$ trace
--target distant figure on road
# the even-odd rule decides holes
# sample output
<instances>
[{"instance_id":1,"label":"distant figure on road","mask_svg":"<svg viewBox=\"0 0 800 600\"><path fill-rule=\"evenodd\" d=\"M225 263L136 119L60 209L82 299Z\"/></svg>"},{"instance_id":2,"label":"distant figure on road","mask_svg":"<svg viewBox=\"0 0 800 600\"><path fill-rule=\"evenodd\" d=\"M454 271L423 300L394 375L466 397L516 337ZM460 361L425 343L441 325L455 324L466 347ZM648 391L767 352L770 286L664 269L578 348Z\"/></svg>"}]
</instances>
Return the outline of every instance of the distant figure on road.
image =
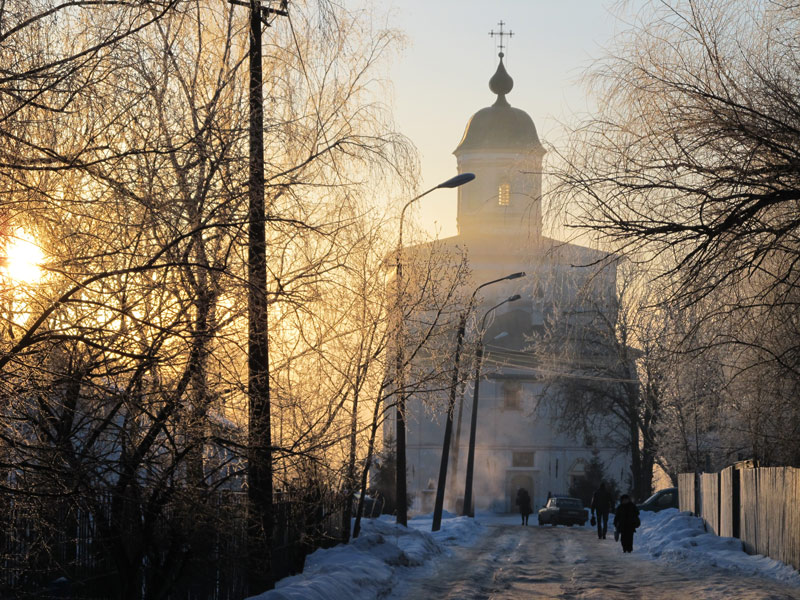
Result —
<instances>
[{"instance_id":1,"label":"distant figure on road","mask_svg":"<svg viewBox=\"0 0 800 600\"><path fill-rule=\"evenodd\" d=\"M527 525L529 516L532 512L531 499L528 492L524 488L520 488L517 493L516 498L516 503L519 507L519 509L522 519L522 525Z\"/></svg>"},{"instance_id":2,"label":"distant figure on road","mask_svg":"<svg viewBox=\"0 0 800 600\"><path fill-rule=\"evenodd\" d=\"M611 497L605 486L605 482L601 482L598 489L593 494L590 507L592 514L596 516L598 539L605 539L607 534L608 518L611 507L612 501Z\"/></svg>"},{"instance_id":3,"label":"distant figure on road","mask_svg":"<svg viewBox=\"0 0 800 600\"><path fill-rule=\"evenodd\" d=\"M627 494L621 496L619 506L617 507L613 524L620 534L623 551L628 553L632 552L633 536L635 531L640 525L639 513L638 509Z\"/></svg>"}]
</instances>

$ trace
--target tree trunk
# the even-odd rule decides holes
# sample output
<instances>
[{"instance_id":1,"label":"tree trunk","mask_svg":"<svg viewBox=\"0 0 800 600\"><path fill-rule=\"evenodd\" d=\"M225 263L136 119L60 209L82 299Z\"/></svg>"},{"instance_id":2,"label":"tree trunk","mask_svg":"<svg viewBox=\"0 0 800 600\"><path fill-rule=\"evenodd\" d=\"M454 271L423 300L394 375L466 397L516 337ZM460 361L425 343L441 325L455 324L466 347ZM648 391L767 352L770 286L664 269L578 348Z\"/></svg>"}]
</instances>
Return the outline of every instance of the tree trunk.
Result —
<instances>
[{"instance_id":1,"label":"tree trunk","mask_svg":"<svg viewBox=\"0 0 800 600\"><path fill-rule=\"evenodd\" d=\"M357 538L360 532L361 520L363 516L364 506L367 489L367 480L374 453L374 448L376 436L379 425L380 408L383 400L381 389L377 397L373 413L370 435L364 467L361 478L360 495L353 530L353 537Z\"/></svg>"},{"instance_id":2,"label":"tree trunk","mask_svg":"<svg viewBox=\"0 0 800 600\"><path fill-rule=\"evenodd\" d=\"M350 538L350 524L352 516L352 506L354 497L355 479L356 447L356 439L358 424L357 414L358 408L359 394L361 383L361 368L360 364L357 368L356 379L353 392L353 402L350 429L350 444L345 486L345 504L343 510L343 532L342 539L343 543L347 543ZM363 501L363 494L360 503Z\"/></svg>"}]
</instances>

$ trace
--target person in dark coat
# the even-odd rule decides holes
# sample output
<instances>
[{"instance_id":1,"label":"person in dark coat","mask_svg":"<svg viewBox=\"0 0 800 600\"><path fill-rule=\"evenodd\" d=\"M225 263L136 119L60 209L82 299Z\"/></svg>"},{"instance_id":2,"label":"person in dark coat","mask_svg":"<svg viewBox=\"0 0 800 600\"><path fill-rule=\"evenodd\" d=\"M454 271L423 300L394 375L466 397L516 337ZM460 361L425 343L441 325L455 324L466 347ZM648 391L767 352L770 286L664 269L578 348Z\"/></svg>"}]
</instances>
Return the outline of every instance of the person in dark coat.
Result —
<instances>
[{"instance_id":1,"label":"person in dark coat","mask_svg":"<svg viewBox=\"0 0 800 600\"><path fill-rule=\"evenodd\" d=\"M598 488L593 494L590 507L593 516L596 515L597 531L599 539L605 539L607 532L609 514L612 503L611 497L605 486L605 482L601 482Z\"/></svg>"},{"instance_id":2,"label":"person in dark coat","mask_svg":"<svg viewBox=\"0 0 800 600\"><path fill-rule=\"evenodd\" d=\"M631 500L627 494L621 496L619 505L616 510L614 521L615 528L619 531L623 552L628 553L632 552L633 536L635 531L640 525L639 512L637 507Z\"/></svg>"},{"instance_id":3,"label":"person in dark coat","mask_svg":"<svg viewBox=\"0 0 800 600\"><path fill-rule=\"evenodd\" d=\"M532 512L531 499L528 492L524 488L520 488L517 493L516 498L516 503L519 507L519 509L522 519L522 525L527 525L529 516Z\"/></svg>"}]
</instances>

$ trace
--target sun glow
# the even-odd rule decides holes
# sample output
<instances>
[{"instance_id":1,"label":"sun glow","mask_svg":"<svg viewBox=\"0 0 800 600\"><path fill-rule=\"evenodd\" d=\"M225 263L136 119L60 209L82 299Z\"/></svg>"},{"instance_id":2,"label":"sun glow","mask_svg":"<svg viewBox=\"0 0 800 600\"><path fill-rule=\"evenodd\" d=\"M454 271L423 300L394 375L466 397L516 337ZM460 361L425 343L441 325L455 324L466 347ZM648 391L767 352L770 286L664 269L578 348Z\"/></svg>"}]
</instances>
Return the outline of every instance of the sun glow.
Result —
<instances>
[{"instance_id":1,"label":"sun glow","mask_svg":"<svg viewBox=\"0 0 800 600\"><path fill-rule=\"evenodd\" d=\"M44 259L44 255L41 249L29 234L18 229L7 243L3 268L9 278L21 283L33 283L39 280L42 275L40 265Z\"/></svg>"}]
</instances>

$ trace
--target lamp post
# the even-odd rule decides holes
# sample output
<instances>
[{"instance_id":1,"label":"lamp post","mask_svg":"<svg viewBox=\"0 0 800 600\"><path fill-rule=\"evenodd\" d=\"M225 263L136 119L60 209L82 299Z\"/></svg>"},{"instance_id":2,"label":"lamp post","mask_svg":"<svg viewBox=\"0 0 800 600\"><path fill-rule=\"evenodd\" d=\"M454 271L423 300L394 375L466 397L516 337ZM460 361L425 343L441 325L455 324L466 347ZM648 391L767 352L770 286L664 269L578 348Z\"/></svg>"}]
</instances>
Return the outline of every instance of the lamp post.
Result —
<instances>
[{"instance_id":1,"label":"lamp post","mask_svg":"<svg viewBox=\"0 0 800 600\"><path fill-rule=\"evenodd\" d=\"M396 349L395 394L397 394L396 407L396 489L397 523L406 526L407 521L406 443L404 371L403 326L402 301L401 296L403 271L401 258L403 243L403 227L405 214L410 205L436 189L445 188L455 188L467 183L475 178L474 173L461 173L418 195L407 202L402 209L400 217L398 244L396 250L396 278L395 313L397 320L395 341Z\"/></svg>"},{"instance_id":2,"label":"lamp post","mask_svg":"<svg viewBox=\"0 0 800 600\"><path fill-rule=\"evenodd\" d=\"M525 272L517 272L504 277L481 284L474 290L466 309L461 313L458 330L454 360L453 376L452 376L446 421L435 504L432 527L432 531L439 531L441 523L451 440L455 400L458 384L459 364L467 318L473 307L478 290L495 283L525 277Z\"/></svg>"},{"instance_id":3,"label":"lamp post","mask_svg":"<svg viewBox=\"0 0 800 600\"><path fill-rule=\"evenodd\" d=\"M483 334L485 326L486 317L494 310L506 303L515 301L520 299L520 295L516 294L504 300L486 311L483 316L481 322L481 326L478 333L479 337L476 346L476 366L473 401L471 418L465 490L463 510L463 514L474 518L474 511L472 497L475 445L475 441L477 422L479 391L480 373L483 354Z\"/></svg>"}]
</instances>

